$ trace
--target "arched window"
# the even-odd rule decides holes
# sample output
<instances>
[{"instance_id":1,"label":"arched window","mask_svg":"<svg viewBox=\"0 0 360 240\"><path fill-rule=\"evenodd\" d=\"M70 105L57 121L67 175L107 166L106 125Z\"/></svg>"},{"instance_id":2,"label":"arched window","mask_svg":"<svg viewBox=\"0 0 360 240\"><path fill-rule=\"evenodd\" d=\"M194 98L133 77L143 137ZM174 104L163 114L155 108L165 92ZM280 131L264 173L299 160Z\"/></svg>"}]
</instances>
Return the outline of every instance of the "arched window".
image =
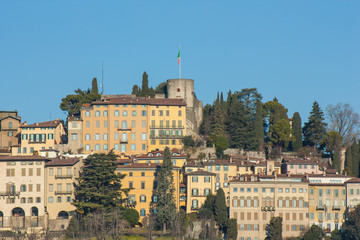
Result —
<instances>
[{"instance_id":1,"label":"arched window","mask_svg":"<svg viewBox=\"0 0 360 240\"><path fill-rule=\"evenodd\" d=\"M65 211L60 211L58 214L58 218L61 219L69 219L69 214Z\"/></svg>"},{"instance_id":2,"label":"arched window","mask_svg":"<svg viewBox=\"0 0 360 240\"><path fill-rule=\"evenodd\" d=\"M5 226L3 224L4 215L3 217L3 212L0 211L0 227L1 227Z\"/></svg>"}]
</instances>

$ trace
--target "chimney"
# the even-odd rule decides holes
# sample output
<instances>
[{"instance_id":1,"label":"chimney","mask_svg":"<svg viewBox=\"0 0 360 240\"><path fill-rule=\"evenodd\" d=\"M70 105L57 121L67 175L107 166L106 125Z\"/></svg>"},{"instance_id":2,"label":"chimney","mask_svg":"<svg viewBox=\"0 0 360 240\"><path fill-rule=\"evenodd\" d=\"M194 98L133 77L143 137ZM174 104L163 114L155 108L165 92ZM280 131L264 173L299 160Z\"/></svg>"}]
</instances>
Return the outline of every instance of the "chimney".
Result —
<instances>
[{"instance_id":1,"label":"chimney","mask_svg":"<svg viewBox=\"0 0 360 240\"><path fill-rule=\"evenodd\" d=\"M234 162L233 161L232 158L232 154L230 157L230 163Z\"/></svg>"}]
</instances>

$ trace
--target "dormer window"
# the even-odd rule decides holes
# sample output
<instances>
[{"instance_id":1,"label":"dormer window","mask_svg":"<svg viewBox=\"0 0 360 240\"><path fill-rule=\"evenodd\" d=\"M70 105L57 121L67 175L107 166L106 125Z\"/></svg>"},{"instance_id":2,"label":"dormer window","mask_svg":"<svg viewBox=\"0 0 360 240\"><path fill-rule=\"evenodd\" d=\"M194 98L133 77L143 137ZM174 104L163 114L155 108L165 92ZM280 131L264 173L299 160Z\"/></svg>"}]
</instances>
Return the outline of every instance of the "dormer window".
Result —
<instances>
[{"instance_id":1,"label":"dormer window","mask_svg":"<svg viewBox=\"0 0 360 240\"><path fill-rule=\"evenodd\" d=\"M149 153L148 156L153 156L153 154L151 153Z\"/></svg>"},{"instance_id":2,"label":"dormer window","mask_svg":"<svg viewBox=\"0 0 360 240\"><path fill-rule=\"evenodd\" d=\"M161 153L157 153L156 156L161 156Z\"/></svg>"}]
</instances>

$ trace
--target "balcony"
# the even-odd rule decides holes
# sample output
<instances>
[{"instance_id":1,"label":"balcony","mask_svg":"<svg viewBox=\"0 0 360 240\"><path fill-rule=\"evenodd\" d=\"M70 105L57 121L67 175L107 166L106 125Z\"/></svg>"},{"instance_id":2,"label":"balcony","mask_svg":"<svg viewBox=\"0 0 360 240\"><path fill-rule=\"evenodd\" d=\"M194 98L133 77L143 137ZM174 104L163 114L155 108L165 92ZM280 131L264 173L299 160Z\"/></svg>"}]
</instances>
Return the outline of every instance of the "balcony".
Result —
<instances>
[{"instance_id":1,"label":"balcony","mask_svg":"<svg viewBox=\"0 0 360 240\"><path fill-rule=\"evenodd\" d=\"M126 206L124 207L131 208L135 208L137 203L135 203L137 202L132 200L128 200L126 201L125 201L124 205Z\"/></svg>"},{"instance_id":2,"label":"balcony","mask_svg":"<svg viewBox=\"0 0 360 240\"><path fill-rule=\"evenodd\" d=\"M72 177L72 175L55 175L55 179L71 179Z\"/></svg>"},{"instance_id":3,"label":"balcony","mask_svg":"<svg viewBox=\"0 0 360 240\"><path fill-rule=\"evenodd\" d=\"M0 192L0 196L3 197L7 197L5 196L10 197L15 197L15 196L19 197L20 196L20 192Z\"/></svg>"},{"instance_id":4,"label":"balcony","mask_svg":"<svg viewBox=\"0 0 360 240\"><path fill-rule=\"evenodd\" d=\"M160 135L158 136L150 135L150 139L181 139L185 136L181 135L174 135L176 136L168 135Z\"/></svg>"},{"instance_id":5,"label":"balcony","mask_svg":"<svg viewBox=\"0 0 360 240\"><path fill-rule=\"evenodd\" d=\"M319 204L317 207L316 205L316 210L323 211L325 210L325 206L323 205L320 206Z\"/></svg>"},{"instance_id":6,"label":"balcony","mask_svg":"<svg viewBox=\"0 0 360 240\"><path fill-rule=\"evenodd\" d=\"M118 128L118 131L130 131L133 129L129 128Z\"/></svg>"},{"instance_id":7,"label":"balcony","mask_svg":"<svg viewBox=\"0 0 360 240\"><path fill-rule=\"evenodd\" d=\"M199 210L199 207L197 206L191 206L191 210L195 211Z\"/></svg>"},{"instance_id":8,"label":"balcony","mask_svg":"<svg viewBox=\"0 0 360 240\"><path fill-rule=\"evenodd\" d=\"M341 209L341 207L339 206L334 206L333 205L332 210L336 211L340 211Z\"/></svg>"},{"instance_id":9,"label":"balcony","mask_svg":"<svg viewBox=\"0 0 360 240\"><path fill-rule=\"evenodd\" d=\"M29 140L29 142L27 143L32 144L46 143L46 140L39 140L37 141L33 140Z\"/></svg>"},{"instance_id":10,"label":"balcony","mask_svg":"<svg viewBox=\"0 0 360 240\"><path fill-rule=\"evenodd\" d=\"M174 127L166 126L167 127L161 126L150 126L150 129L161 129L176 130L180 130L185 128L182 126L178 127Z\"/></svg>"},{"instance_id":11,"label":"balcony","mask_svg":"<svg viewBox=\"0 0 360 240\"><path fill-rule=\"evenodd\" d=\"M267 212L267 211L271 212L275 211L275 207L273 206L263 206L262 208L261 206L261 211L263 211Z\"/></svg>"},{"instance_id":12,"label":"balcony","mask_svg":"<svg viewBox=\"0 0 360 240\"><path fill-rule=\"evenodd\" d=\"M124 140L120 140L120 144L127 144L128 142L128 140L126 139L122 139Z\"/></svg>"},{"instance_id":13,"label":"balcony","mask_svg":"<svg viewBox=\"0 0 360 240\"><path fill-rule=\"evenodd\" d=\"M72 193L72 191L55 191L55 195L71 195Z\"/></svg>"}]
</instances>

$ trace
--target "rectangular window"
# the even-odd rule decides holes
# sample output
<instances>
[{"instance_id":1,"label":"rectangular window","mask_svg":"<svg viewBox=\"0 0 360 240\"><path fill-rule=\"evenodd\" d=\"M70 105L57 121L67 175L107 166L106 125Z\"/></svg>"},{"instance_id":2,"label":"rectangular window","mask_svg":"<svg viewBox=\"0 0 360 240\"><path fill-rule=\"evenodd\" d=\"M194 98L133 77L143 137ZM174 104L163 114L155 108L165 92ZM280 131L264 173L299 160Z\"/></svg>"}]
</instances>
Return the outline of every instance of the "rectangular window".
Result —
<instances>
[{"instance_id":1,"label":"rectangular window","mask_svg":"<svg viewBox=\"0 0 360 240\"><path fill-rule=\"evenodd\" d=\"M192 178L192 182L198 182L198 177L194 176Z\"/></svg>"},{"instance_id":2,"label":"rectangular window","mask_svg":"<svg viewBox=\"0 0 360 240\"><path fill-rule=\"evenodd\" d=\"M90 128L90 122L88 121L86 121L86 128Z\"/></svg>"},{"instance_id":3,"label":"rectangular window","mask_svg":"<svg viewBox=\"0 0 360 240\"><path fill-rule=\"evenodd\" d=\"M100 128L100 121L96 121L96 128Z\"/></svg>"},{"instance_id":4,"label":"rectangular window","mask_svg":"<svg viewBox=\"0 0 360 240\"><path fill-rule=\"evenodd\" d=\"M27 169L29 170L28 172L29 174L27 175L32 176L33 176L33 169L31 168Z\"/></svg>"},{"instance_id":5,"label":"rectangular window","mask_svg":"<svg viewBox=\"0 0 360 240\"><path fill-rule=\"evenodd\" d=\"M210 182L210 177L204 177L204 182Z\"/></svg>"},{"instance_id":6,"label":"rectangular window","mask_svg":"<svg viewBox=\"0 0 360 240\"><path fill-rule=\"evenodd\" d=\"M147 116L147 111L146 110L142 110L141 112L141 116Z\"/></svg>"},{"instance_id":7,"label":"rectangular window","mask_svg":"<svg viewBox=\"0 0 360 240\"><path fill-rule=\"evenodd\" d=\"M107 128L108 126L108 121L104 121L104 128Z\"/></svg>"},{"instance_id":8,"label":"rectangular window","mask_svg":"<svg viewBox=\"0 0 360 240\"><path fill-rule=\"evenodd\" d=\"M48 203L53 203L54 201L53 197L48 197Z\"/></svg>"},{"instance_id":9,"label":"rectangular window","mask_svg":"<svg viewBox=\"0 0 360 240\"><path fill-rule=\"evenodd\" d=\"M106 117L108 116L108 111L103 111L103 116Z\"/></svg>"},{"instance_id":10,"label":"rectangular window","mask_svg":"<svg viewBox=\"0 0 360 240\"><path fill-rule=\"evenodd\" d=\"M37 176L41 176L41 168L37 168L37 174L36 172Z\"/></svg>"},{"instance_id":11,"label":"rectangular window","mask_svg":"<svg viewBox=\"0 0 360 240\"><path fill-rule=\"evenodd\" d=\"M145 189L145 182L141 182L141 189Z\"/></svg>"},{"instance_id":12,"label":"rectangular window","mask_svg":"<svg viewBox=\"0 0 360 240\"><path fill-rule=\"evenodd\" d=\"M49 184L49 192L53 192L53 184Z\"/></svg>"}]
</instances>

